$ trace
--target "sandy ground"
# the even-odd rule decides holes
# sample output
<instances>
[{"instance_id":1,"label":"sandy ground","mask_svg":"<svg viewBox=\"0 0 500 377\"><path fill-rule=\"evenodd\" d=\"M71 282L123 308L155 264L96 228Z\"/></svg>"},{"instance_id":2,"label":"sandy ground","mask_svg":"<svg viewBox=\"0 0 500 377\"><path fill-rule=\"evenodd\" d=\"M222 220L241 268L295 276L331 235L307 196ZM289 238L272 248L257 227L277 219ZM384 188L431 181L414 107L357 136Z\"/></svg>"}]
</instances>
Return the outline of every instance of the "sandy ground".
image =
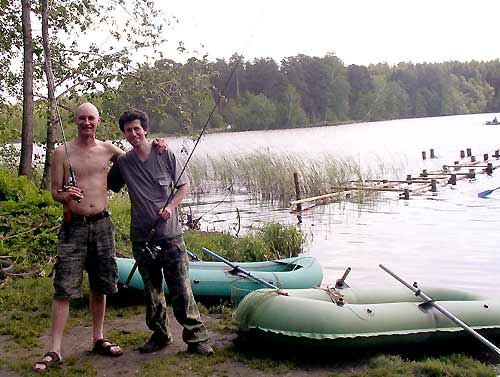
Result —
<instances>
[{"instance_id":1,"label":"sandy ground","mask_svg":"<svg viewBox=\"0 0 500 377\"><path fill-rule=\"evenodd\" d=\"M77 326L67 330L63 339L63 360L76 355L82 363L89 362L97 372L98 377L120 377L139 376L139 371L142 365L154 358L186 352L186 345L182 341L181 333L182 329L170 311L169 316L174 342L163 350L150 354L142 354L132 348L124 348L124 355L117 358L99 356L91 353L91 327L83 326ZM221 364L217 364L217 368L225 370L227 376L288 376L292 377L305 375L314 376L327 376L333 371L342 372L343 368L345 372L351 368L346 366L339 368L328 364L306 363L283 373L265 372L228 359ZM144 314L131 318L109 321L105 323L106 333L112 330L133 331L148 331L144 321ZM210 342L216 353L229 347L233 347L238 334L223 332L210 331ZM29 355L33 362L46 352L49 342L48 334L41 337L40 341L43 347L29 351ZM15 357L17 351L6 351L17 347L10 347L11 340L0 337L1 357ZM0 377L16 377L24 375L4 369L0 365ZM218 321L217 316L203 315L203 319L206 323ZM60 367L64 369L64 364Z\"/></svg>"}]
</instances>

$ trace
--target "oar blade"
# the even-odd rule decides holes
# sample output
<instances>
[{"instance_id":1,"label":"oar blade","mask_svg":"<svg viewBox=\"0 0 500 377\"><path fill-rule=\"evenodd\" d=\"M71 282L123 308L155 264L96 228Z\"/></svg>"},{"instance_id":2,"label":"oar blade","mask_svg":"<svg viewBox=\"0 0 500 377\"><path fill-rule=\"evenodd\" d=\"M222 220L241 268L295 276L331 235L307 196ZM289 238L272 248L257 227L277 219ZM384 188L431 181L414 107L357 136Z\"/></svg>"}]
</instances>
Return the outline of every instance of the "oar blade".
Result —
<instances>
[{"instance_id":1,"label":"oar blade","mask_svg":"<svg viewBox=\"0 0 500 377\"><path fill-rule=\"evenodd\" d=\"M489 189L491 190L486 190L482 192L478 193L478 197L483 198L485 198L491 194L494 190L493 190Z\"/></svg>"}]
</instances>

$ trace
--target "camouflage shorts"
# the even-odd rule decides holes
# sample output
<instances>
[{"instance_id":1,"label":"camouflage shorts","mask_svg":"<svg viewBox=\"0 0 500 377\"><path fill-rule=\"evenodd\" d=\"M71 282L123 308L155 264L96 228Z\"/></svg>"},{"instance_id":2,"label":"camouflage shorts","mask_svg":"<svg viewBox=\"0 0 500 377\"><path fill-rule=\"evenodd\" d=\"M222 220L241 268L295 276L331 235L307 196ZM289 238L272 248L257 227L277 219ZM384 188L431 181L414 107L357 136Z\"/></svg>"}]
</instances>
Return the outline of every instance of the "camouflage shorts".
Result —
<instances>
[{"instance_id":1,"label":"camouflage shorts","mask_svg":"<svg viewBox=\"0 0 500 377\"><path fill-rule=\"evenodd\" d=\"M82 296L83 269L88 272L90 289L95 292L103 294L112 294L117 292L117 267L115 258L114 237L114 229L109 216L99 220L90 222L74 221L62 225L58 237L58 244L55 268L54 289L54 298L78 298Z\"/></svg>"}]
</instances>

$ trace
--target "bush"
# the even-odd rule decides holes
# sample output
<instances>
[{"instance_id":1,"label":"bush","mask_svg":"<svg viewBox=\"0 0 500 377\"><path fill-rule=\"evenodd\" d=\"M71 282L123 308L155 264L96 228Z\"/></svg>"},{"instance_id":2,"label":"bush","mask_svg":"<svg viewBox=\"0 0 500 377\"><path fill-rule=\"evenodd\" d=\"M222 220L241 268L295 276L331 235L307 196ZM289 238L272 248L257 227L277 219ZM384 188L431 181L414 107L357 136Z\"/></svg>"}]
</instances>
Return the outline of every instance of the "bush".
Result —
<instances>
[{"instance_id":1,"label":"bush","mask_svg":"<svg viewBox=\"0 0 500 377\"><path fill-rule=\"evenodd\" d=\"M53 200L50 193L46 190L40 191L29 181L24 177L11 176L6 170L0 170L0 228L0 256L9 256L17 269L23 270L45 263L48 257L55 255L57 246L57 228L59 227L62 210L61 205Z\"/></svg>"},{"instance_id":2,"label":"bush","mask_svg":"<svg viewBox=\"0 0 500 377\"><path fill-rule=\"evenodd\" d=\"M207 259L200 250L203 246L231 261L248 262L260 261L285 258L295 256L303 252L306 241L302 231L293 226L287 226L280 224L268 224L252 232L247 234L242 237L237 238L227 233L189 231L185 233L185 240L188 249L202 259Z\"/></svg>"}]
</instances>

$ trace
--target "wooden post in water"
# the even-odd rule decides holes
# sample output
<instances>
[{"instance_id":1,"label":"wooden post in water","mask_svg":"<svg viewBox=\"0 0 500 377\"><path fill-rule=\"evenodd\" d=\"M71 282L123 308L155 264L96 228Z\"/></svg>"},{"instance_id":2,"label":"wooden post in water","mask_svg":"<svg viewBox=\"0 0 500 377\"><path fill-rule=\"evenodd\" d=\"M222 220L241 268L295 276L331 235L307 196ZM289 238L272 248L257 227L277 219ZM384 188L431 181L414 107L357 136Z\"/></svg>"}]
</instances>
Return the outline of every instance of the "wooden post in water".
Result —
<instances>
[{"instance_id":1,"label":"wooden post in water","mask_svg":"<svg viewBox=\"0 0 500 377\"><path fill-rule=\"evenodd\" d=\"M488 163L488 165L486 169L486 173L489 175L491 175L493 172L493 165L492 163Z\"/></svg>"},{"instance_id":2,"label":"wooden post in water","mask_svg":"<svg viewBox=\"0 0 500 377\"><path fill-rule=\"evenodd\" d=\"M410 174L409 173L406 177L406 182L407 180L408 184L411 184L412 182L412 175Z\"/></svg>"},{"instance_id":3,"label":"wooden post in water","mask_svg":"<svg viewBox=\"0 0 500 377\"><path fill-rule=\"evenodd\" d=\"M408 188L405 188L403 193L400 195L400 199L401 198L405 200L409 200L410 196L410 192Z\"/></svg>"},{"instance_id":4,"label":"wooden post in water","mask_svg":"<svg viewBox=\"0 0 500 377\"><path fill-rule=\"evenodd\" d=\"M428 176L427 171L425 168L423 171L422 169L421 177L427 177Z\"/></svg>"},{"instance_id":5,"label":"wooden post in water","mask_svg":"<svg viewBox=\"0 0 500 377\"><path fill-rule=\"evenodd\" d=\"M301 198L300 186L299 182L298 173L294 172L293 175L295 190L296 196L296 200L300 200ZM302 211L302 207L301 203L298 203L296 209L297 207L297 211ZM299 213L297 216L297 218L299 223L302 223L302 217Z\"/></svg>"},{"instance_id":6,"label":"wooden post in water","mask_svg":"<svg viewBox=\"0 0 500 377\"><path fill-rule=\"evenodd\" d=\"M436 158L435 157L434 149L430 149L430 158L432 159Z\"/></svg>"},{"instance_id":7,"label":"wooden post in water","mask_svg":"<svg viewBox=\"0 0 500 377\"><path fill-rule=\"evenodd\" d=\"M475 169L469 169L469 173L468 176L467 174L468 178L473 179L475 178Z\"/></svg>"},{"instance_id":8,"label":"wooden post in water","mask_svg":"<svg viewBox=\"0 0 500 377\"><path fill-rule=\"evenodd\" d=\"M476 161L476 157L474 156L470 156L470 160L471 162L475 162Z\"/></svg>"},{"instance_id":9,"label":"wooden post in water","mask_svg":"<svg viewBox=\"0 0 500 377\"><path fill-rule=\"evenodd\" d=\"M489 157L488 153L487 153L483 155L483 161L487 161L489 158Z\"/></svg>"},{"instance_id":10,"label":"wooden post in water","mask_svg":"<svg viewBox=\"0 0 500 377\"><path fill-rule=\"evenodd\" d=\"M462 150L460 152L460 157L461 159L465 158L465 152L466 151Z\"/></svg>"},{"instance_id":11,"label":"wooden post in water","mask_svg":"<svg viewBox=\"0 0 500 377\"><path fill-rule=\"evenodd\" d=\"M436 179L431 179L431 191L433 192L437 192L437 183Z\"/></svg>"},{"instance_id":12,"label":"wooden post in water","mask_svg":"<svg viewBox=\"0 0 500 377\"><path fill-rule=\"evenodd\" d=\"M426 160L426 151L422 151L422 159L425 160Z\"/></svg>"},{"instance_id":13,"label":"wooden post in water","mask_svg":"<svg viewBox=\"0 0 500 377\"><path fill-rule=\"evenodd\" d=\"M454 170L457 171L455 170L460 170L460 167L456 166L459 165L459 161L454 161L454 166L455 164Z\"/></svg>"},{"instance_id":14,"label":"wooden post in water","mask_svg":"<svg viewBox=\"0 0 500 377\"><path fill-rule=\"evenodd\" d=\"M452 174L449 179L448 182L448 183L452 185L456 185L457 181L457 177L456 174Z\"/></svg>"},{"instance_id":15,"label":"wooden post in water","mask_svg":"<svg viewBox=\"0 0 500 377\"><path fill-rule=\"evenodd\" d=\"M499 157L500 159L500 150L496 150L494 156L494 157L498 159Z\"/></svg>"},{"instance_id":16,"label":"wooden post in water","mask_svg":"<svg viewBox=\"0 0 500 377\"><path fill-rule=\"evenodd\" d=\"M468 148L466 149L467 153L467 157L471 157L472 155L471 148Z\"/></svg>"}]
</instances>

